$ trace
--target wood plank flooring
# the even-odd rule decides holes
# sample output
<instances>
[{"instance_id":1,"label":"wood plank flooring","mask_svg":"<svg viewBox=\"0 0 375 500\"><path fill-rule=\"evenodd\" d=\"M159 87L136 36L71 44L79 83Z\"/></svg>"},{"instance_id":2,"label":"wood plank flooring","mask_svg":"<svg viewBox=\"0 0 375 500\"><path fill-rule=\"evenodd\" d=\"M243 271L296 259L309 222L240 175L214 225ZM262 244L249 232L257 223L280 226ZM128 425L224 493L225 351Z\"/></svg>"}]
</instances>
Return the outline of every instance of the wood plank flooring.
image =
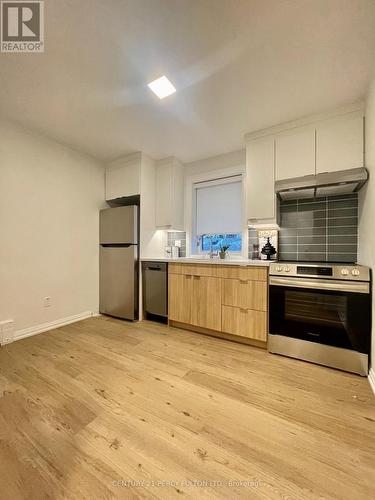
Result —
<instances>
[{"instance_id":1,"label":"wood plank flooring","mask_svg":"<svg viewBox=\"0 0 375 500\"><path fill-rule=\"evenodd\" d=\"M173 499L177 498L208 499L375 499L375 399L365 378L270 354L260 349L148 322L131 324L99 316L8 345L0 349L0 498L8 500L27 499Z\"/></svg>"}]
</instances>

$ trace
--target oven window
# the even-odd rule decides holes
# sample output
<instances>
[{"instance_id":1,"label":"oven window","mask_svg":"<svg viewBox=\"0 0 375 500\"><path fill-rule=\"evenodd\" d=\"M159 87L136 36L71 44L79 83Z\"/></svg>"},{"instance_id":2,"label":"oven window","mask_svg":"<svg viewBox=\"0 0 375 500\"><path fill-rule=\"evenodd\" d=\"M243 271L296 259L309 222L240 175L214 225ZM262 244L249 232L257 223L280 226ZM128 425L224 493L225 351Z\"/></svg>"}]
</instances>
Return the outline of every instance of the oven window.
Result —
<instances>
[{"instance_id":1,"label":"oven window","mask_svg":"<svg viewBox=\"0 0 375 500\"><path fill-rule=\"evenodd\" d=\"M276 286L270 285L269 305L269 330L271 334L280 335L342 348L368 353L370 344L370 322L371 298L370 294L354 293L313 289L294 288L286 286Z\"/></svg>"},{"instance_id":2,"label":"oven window","mask_svg":"<svg viewBox=\"0 0 375 500\"><path fill-rule=\"evenodd\" d=\"M328 327L339 328L343 327L347 330L348 305L346 296L320 294L316 292L313 293L288 290L285 294L285 319L288 320L324 326Z\"/></svg>"}]
</instances>

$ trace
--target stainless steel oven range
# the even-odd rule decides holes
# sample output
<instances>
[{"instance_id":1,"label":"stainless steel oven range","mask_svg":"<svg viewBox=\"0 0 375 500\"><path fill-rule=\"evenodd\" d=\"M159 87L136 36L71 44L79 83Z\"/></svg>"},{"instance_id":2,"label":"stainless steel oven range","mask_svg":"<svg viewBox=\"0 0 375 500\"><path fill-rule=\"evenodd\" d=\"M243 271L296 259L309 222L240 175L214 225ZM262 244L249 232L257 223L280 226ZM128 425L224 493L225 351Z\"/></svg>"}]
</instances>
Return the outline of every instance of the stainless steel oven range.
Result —
<instances>
[{"instance_id":1,"label":"stainless steel oven range","mask_svg":"<svg viewBox=\"0 0 375 500\"><path fill-rule=\"evenodd\" d=\"M268 348L270 352L284 355L339 369L364 375L368 375L371 335L371 288L370 271L368 267L354 265L295 263L278 262L270 264L269 293L269 337Z\"/></svg>"}]
</instances>

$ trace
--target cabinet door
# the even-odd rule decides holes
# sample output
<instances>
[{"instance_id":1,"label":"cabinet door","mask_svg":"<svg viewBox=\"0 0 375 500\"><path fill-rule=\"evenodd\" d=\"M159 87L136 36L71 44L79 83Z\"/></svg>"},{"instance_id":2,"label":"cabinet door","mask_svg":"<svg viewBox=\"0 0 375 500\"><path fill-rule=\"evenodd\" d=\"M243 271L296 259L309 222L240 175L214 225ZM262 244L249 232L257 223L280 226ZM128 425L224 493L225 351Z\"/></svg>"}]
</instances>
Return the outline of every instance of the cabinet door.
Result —
<instances>
[{"instance_id":1,"label":"cabinet door","mask_svg":"<svg viewBox=\"0 0 375 500\"><path fill-rule=\"evenodd\" d=\"M198 276L193 276L193 290L191 316L191 323L194 325L213 330L221 331L221 279L219 278Z\"/></svg>"},{"instance_id":2,"label":"cabinet door","mask_svg":"<svg viewBox=\"0 0 375 500\"><path fill-rule=\"evenodd\" d=\"M168 313L169 319L183 323L191 324L191 311L193 292L193 280L192 276L186 275L169 274L168 281L169 279L169 311Z\"/></svg>"},{"instance_id":3,"label":"cabinet door","mask_svg":"<svg viewBox=\"0 0 375 500\"><path fill-rule=\"evenodd\" d=\"M267 311L267 286L266 282L229 279L225 279L223 282L223 304L230 306L234 306L240 308Z\"/></svg>"},{"instance_id":4,"label":"cabinet door","mask_svg":"<svg viewBox=\"0 0 375 500\"><path fill-rule=\"evenodd\" d=\"M364 123L362 113L355 112L323 122L317 125L316 134L317 163L316 164L317 173L330 172L362 167L364 166Z\"/></svg>"},{"instance_id":5,"label":"cabinet door","mask_svg":"<svg viewBox=\"0 0 375 500\"><path fill-rule=\"evenodd\" d=\"M276 204L274 181L274 142L273 138L263 138L251 141L247 144L246 153L246 182L247 188L246 192L247 204L247 218L251 220L255 220L274 219L276 214L275 208Z\"/></svg>"},{"instance_id":6,"label":"cabinet door","mask_svg":"<svg viewBox=\"0 0 375 500\"><path fill-rule=\"evenodd\" d=\"M178 230L184 230L184 170L183 165L174 158L169 158L158 163L156 170L156 227Z\"/></svg>"},{"instance_id":7,"label":"cabinet door","mask_svg":"<svg viewBox=\"0 0 375 500\"><path fill-rule=\"evenodd\" d=\"M248 309L243 309L236 307L232 307L223 305L222 310L223 332L265 342L267 341L267 313L262 311L256 311Z\"/></svg>"},{"instance_id":8,"label":"cabinet door","mask_svg":"<svg viewBox=\"0 0 375 500\"><path fill-rule=\"evenodd\" d=\"M277 135L275 139L276 143L275 150L276 180L280 180L315 174L315 127L299 127L290 131Z\"/></svg>"},{"instance_id":9,"label":"cabinet door","mask_svg":"<svg viewBox=\"0 0 375 500\"><path fill-rule=\"evenodd\" d=\"M173 173L171 164L157 166L156 175L156 227L167 227L172 225L172 182L172 175Z\"/></svg>"}]
</instances>

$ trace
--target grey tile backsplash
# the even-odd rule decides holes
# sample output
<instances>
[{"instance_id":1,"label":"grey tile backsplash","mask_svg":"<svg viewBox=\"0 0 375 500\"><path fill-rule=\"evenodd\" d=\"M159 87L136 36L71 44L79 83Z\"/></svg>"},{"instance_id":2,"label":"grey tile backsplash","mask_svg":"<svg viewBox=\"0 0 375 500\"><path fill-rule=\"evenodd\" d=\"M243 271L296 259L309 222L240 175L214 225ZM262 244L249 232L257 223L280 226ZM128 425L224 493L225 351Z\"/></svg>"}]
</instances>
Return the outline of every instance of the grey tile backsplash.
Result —
<instances>
[{"instance_id":1,"label":"grey tile backsplash","mask_svg":"<svg viewBox=\"0 0 375 500\"><path fill-rule=\"evenodd\" d=\"M357 256L358 210L358 195L355 193L350 195L326 197L317 199L295 200L280 202L279 260L337 262L356 262Z\"/></svg>"},{"instance_id":2,"label":"grey tile backsplash","mask_svg":"<svg viewBox=\"0 0 375 500\"><path fill-rule=\"evenodd\" d=\"M168 232L167 235L167 245L170 246L174 246L176 240L180 240L181 242L180 253L180 257L185 257L186 255L186 233L184 232Z\"/></svg>"}]
</instances>

